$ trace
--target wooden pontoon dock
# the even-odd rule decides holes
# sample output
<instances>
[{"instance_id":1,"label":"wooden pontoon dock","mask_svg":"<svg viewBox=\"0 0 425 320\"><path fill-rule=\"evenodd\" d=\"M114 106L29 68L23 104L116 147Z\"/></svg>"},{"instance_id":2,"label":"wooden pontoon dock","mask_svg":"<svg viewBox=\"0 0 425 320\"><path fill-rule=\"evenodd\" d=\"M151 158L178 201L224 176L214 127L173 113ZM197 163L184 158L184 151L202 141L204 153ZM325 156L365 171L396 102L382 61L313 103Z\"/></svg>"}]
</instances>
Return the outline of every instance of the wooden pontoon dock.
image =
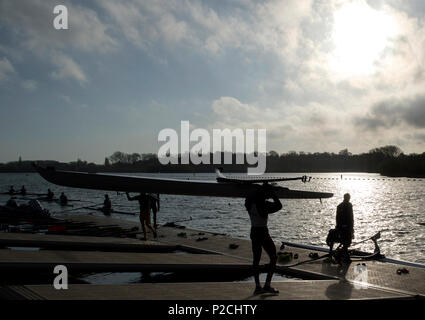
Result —
<instances>
[{"instance_id":1,"label":"wooden pontoon dock","mask_svg":"<svg viewBox=\"0 0 425 320\"><path fill-rule=\"evenodd\" d=\"M284 250L298 255L298 259L293 259L285 263L278 263L277 272L297 279L282 281L274 281L273 285L281 291L279 295L262 294L253 296L254 282L224 281L217 282L214 278L208 279L209 274L251 274L251 244L249 240L232 238L225 235L199 230L188 229L181 226L161 226L158 230L159 236L157 240L142 241L138 239L108 237L32 234L26 233L0 233L0 270L2 274L21 272L35 275L40 272L53 274L53 268L57 265L66 265L70 274L85 272L182 272L203 274L206 281L187 282L120 284L70 284L68 290L56 290L52 284L29 284L17 285L12 283L0 284L0 299L59 300L113 299L170 300L259 300L269 299L273 300L372 299L420 299L425 297L425 266L408 263L402 265L388 260L356 261L345 267L326 263L322 260L313 261L295 266L289 266L301 261L308 261L310 253L324 254L319 247L300 247L286 243ZM138 223L113 218L88 215L72 216L74 222L102 225L118 225L123 228L134 228ZM359 265L362 270L367 270L367 277L359 278ZM397 269L404 267L409 271L405 274L397 274ZM14 250L17 248L39 248L39 250ZM267 264L267 255L263 254L262 264ZM277 251L281 244L277 242Z\"/></svg>"}]
</instances>

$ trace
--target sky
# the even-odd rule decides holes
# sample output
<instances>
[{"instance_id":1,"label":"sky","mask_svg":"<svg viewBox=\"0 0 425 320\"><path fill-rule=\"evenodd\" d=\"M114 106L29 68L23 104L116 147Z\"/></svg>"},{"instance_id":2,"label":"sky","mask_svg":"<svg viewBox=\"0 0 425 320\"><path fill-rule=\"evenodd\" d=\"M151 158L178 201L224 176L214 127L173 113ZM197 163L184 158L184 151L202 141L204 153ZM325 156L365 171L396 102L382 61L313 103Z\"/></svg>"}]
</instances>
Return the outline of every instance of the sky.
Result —
<instances>
[{"instance_id":1,"label":"sky","mask_svg":"<svg viewBox=\"0 0 425 320\"><path fill-rule=\"evenodd\" d=\"M279 1L227 0L208 1L196 0L103 0L81 1L49 0L0 0L0 162L44 159L63 161L83 160L100 163L115 151L144 153L157 152L160 146L158 135L163 128L180 129L180 121L190 121L191 128L220 129L267 129L267 149L283 153L291 151L320 152L337 152L346 148L353 153L361 153L380 146L397 145L406 153L423 153L425 149L425 0L285 0ZM68 8L68 30L55 30L53 9L58 3Z\"/></svg>"}]
</instances>

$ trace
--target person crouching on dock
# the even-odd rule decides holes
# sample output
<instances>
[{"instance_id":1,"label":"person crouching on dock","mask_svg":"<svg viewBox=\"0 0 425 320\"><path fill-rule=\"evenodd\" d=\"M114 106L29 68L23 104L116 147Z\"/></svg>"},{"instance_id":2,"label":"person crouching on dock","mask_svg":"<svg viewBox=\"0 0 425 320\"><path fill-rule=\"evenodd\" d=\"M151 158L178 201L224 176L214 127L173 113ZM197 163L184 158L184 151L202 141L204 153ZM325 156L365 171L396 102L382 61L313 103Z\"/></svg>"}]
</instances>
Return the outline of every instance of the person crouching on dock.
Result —
<instances>
[{"instance_id":1,"label":"person crouching on dock","mask_svg":"<svg viewBox=\"0 0 425 320\"><path fill-rule=\"evenodd\" d=\"M131 198L128 192L126 193L128 201L132 201L136 200L139 202L140 214L139 219L140 217L140 223L141 223L144 236L144 240L147 240L147 237L146 226L152 231L154 238L157 238L157 234L155 229L152 227L151 222L150 212L153 205L153 201L155 201L155 199L154 199L148 195L142 193L137 196Z\"/></svg>"},{"instance_id":2,"label":"person crouching on dock","mask_svg":"<svg viewBox=\"0 0 425 320\"><path fill-rule=\"evenodd\" d=\"M256 286L254 294L267 293L279 294L279 291L271 287L271 281L276 265L277 260L276 247L271 237L270 237L267 225L268 219L268 215L278 211L283 207L279 199L273 192L266 189L267 190L261 190L245 199L245 206L249 214L251 222L251 229L250 236L252 243L254 277ZM262 253L262 247L266 251L270 259L270 263L268 266L268 271L265 284L262 289L259 278L259 265ZM273 202L267 201L265 200L272 197Z\"/></svg>"}]
</instances>

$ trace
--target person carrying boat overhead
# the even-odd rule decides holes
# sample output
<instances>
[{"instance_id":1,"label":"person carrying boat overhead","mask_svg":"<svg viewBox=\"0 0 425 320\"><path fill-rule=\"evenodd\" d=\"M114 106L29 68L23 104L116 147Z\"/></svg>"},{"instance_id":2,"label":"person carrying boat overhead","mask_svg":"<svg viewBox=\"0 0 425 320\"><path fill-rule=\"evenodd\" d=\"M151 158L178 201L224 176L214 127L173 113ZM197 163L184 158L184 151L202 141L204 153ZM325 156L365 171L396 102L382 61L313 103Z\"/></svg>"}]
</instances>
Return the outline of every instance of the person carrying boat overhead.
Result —
<instances>
[{"instance_id":1,"label":"person carrying boat overhead","mask_svg":"<svg viewBox=\"0 0 425 320\"><path fill-rule=\"evenodd\" d=\"M349 256L348 249L354 237L354 221L352 204L350 202L351 195L347 192L344 196L343 201L337 206L336 215L336 225L335 229L330 230L327 239L327 243L330 247L330 255L332 256L334 242L339 242L342 246L342 247L338 255L337 260L346 262L350 262L350 258Z\"/></svg>"},{"instance_id":2,"label":"person carrying boat overhead","mask_svg":"<svg viewBox=\"0 0 425 320\"><path fill-rule=\"evenodd\" d=\"M139 202L140 214L139 219L140 217L140 223L141 223L144 236L143 240L147 240L147 236L146 227L147 227L152 231L154 238L157 238L157 234L156 230L152 227L151 222L150 212L152 207L155 200L153 197L148 195L144 193L140 193L139 195L131 198L128 192L126 192L127 198L130 202L131 201L137 200Z\"/></svg>"},{"instance_id":3,"label":"person carrying boat overhead","mask_svg":"<svg viewBox=\"0 0 425 320\"><path fill-rule=\"evenodd\" d=\"M254 294L267 293L279 294L279 291L271 287L271 281L276 266L277 258L276 247L269 233L267 225L268 221L268 215L281 210L282 205L278 197L267 187L267 188L259 190L254 194L247 197L245 201L245 206L250 217L251 225L250 237L252 242L254 277L256 286ZM259 278L259 266L263 247L270 259L270 262L268 266L268 271L264 287L262 289ZM265 200L272 197L273 202L267 201Z\"/></svg>"},{"instance_id":4,"label":"person carrying boat overhead","mask_svg":"<svg viewBox=\"0 0 425 320\"><path fill-rule=\"evenodd\" d=\"M112 204L108 194L105 194L105 197L103 206L102 211L103 211L105 215L110 215L112 210Z\"/></svg>"},{"instance_id":5,"label":"person carrying boat overhead","mask_svg":"<svg viewBox=\"0 0 425 320\"><path fill-rule=\"evenodd\" d=\"M64 192L62 192L59 201L60 199L60 205L64 206L67 205L68 201L68 199L66 195L65 196Z\"/></svg>"}]
</instances>

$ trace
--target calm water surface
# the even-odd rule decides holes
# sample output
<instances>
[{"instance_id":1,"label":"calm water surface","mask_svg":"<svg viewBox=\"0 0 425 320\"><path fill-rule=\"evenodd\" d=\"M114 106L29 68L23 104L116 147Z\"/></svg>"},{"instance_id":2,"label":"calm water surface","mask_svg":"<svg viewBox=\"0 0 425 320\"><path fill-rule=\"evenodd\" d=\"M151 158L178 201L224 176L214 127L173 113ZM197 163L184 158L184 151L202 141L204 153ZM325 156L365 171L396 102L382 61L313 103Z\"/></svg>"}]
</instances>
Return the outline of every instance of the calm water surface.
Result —
<instances>
[{"instance_id":1,"label":"calm water surface","mask_svg":"<svg viewBox=\"0 0 425 320\"><path fill-rule=\"evenodd\" d=\"M279 183L292 189L333 192L334 198L320 200L283 200L283 210L270 216L269 221L270 233L277 243L284 240L306 244L325 246L325 240L329 229L334 228L336 207L341 201L344 193L349 192L352 198L355 220L355 241L359 241L372 235L378 231L383 231L380 243L381 250L387 257L421 263L425 263L425 224L425 202L425 179L387 178L377 174L349 173L339 173L313 173L311 182L305 184L298 181ZM249 238L249 219L244 207L244 199L239 199L161 195L161 210L158 215L158 223L178 221L189 227L227 234L234 237ZM18 190L24 183L28 192L43 193L50 187L57 197L63 190L70 199L82 200L73 202L74 208L62 208L55 203L41 202L53 214L66 214L73 215L90 212L86 209L74 210L80 207L102 203L105 192L61 187L49 183L35 173L19 174L3 172L0 176L0 191L7 191L11 184ZM138 212L137 202L127 202L125 194L109 193L115 210ZM208 180L215 179L215 174L131 174L134 175ZM115 218L138 221L138 216L111 215ZM291 177L301 175L294 173L268 175ZM358 248L366 250L373 250L372 242ZM0 194L0 203L4 204L10 196ZM25 199L17 202L25 203Z\"/></svg>"}]
</instances>

